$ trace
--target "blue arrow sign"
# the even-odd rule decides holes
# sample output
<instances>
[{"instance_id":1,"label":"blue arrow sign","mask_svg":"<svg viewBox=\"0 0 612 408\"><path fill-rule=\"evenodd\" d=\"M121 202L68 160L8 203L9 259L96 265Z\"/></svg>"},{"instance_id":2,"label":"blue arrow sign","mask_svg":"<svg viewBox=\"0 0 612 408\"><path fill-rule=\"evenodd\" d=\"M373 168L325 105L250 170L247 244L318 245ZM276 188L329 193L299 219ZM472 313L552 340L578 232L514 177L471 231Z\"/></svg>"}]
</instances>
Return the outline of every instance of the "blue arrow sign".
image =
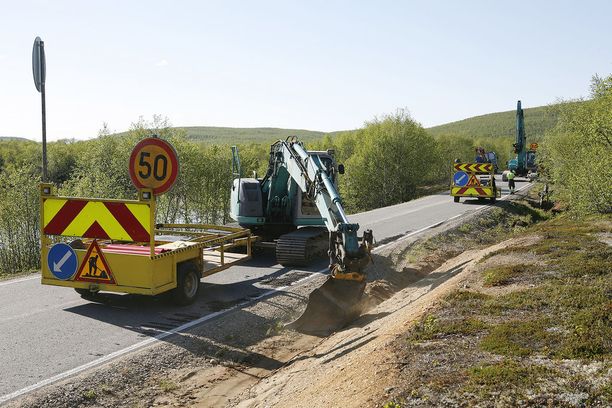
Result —
<instances>
[{"instance_id":1,"label":"blue arrow sign","mask_svg":"<svg viewBox=\"0 0 612 408\"><path fill-rule=\"evenodd\" d=\"M47 264L50 271L57 279L66 280L72 277L76 273L78 260L75 252L69 245L62 243L57 243L51 247L48 253L47 260Z\"/></svg>"},{"instance_id":2,"label":"blue arrow sign","mask_svg":"<svg viewBox=\"0 0 612 408\"><path fill-rule=\"evenodd\" d=\"M469 179L469 177L467 173L463 171L459 171L455 173L453 177L453 181L454 185L461 187L464 187L467 183Z\"/></svg>"}]
</instances>

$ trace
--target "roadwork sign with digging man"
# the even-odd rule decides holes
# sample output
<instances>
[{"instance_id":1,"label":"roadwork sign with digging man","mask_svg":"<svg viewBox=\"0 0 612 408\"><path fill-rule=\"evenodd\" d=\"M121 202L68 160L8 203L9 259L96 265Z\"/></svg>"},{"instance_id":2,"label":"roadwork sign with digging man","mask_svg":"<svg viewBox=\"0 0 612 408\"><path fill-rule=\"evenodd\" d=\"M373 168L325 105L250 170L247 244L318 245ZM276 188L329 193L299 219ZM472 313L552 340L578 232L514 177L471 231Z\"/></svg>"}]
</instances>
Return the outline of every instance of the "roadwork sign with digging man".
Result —
<instances>
[{"instance_id":1,"label":"roadwork sign with digging man","mask_svg":"<svg viewBox=\"0 0 612 408\"><path fill-rule=\"evenodd\" d=\"M102 252L99 247L95 239L90 246L87 253L80 266L75 280L81 281L105 283L110 284L114 284L116 283Z\"/></svg>"}]
</instances>

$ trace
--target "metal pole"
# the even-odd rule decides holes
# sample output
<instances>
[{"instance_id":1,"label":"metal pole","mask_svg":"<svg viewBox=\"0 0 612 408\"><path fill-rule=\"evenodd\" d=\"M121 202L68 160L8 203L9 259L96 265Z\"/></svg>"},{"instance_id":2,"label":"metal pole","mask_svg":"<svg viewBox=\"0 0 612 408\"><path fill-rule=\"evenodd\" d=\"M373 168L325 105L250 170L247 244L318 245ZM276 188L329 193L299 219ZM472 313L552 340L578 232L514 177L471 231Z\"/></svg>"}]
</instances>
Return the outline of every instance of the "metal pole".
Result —
<instances>
[{"instance_id":1,"label":"metal pole","mask_svg":"<svg viewBox=\"0 0 612 408\"><path fill-rule=\"evenodd\" d=\"M42 177L42 182L48 182L47 165L47 157L46 134L46 114L45 91L45 82L43 79L41 86L41 94L42 116L42 158L43 162L42 167L43 172ZM40 44L41 54L44 55L44 41L41 41Z\"/></svg>"}]
</instances>

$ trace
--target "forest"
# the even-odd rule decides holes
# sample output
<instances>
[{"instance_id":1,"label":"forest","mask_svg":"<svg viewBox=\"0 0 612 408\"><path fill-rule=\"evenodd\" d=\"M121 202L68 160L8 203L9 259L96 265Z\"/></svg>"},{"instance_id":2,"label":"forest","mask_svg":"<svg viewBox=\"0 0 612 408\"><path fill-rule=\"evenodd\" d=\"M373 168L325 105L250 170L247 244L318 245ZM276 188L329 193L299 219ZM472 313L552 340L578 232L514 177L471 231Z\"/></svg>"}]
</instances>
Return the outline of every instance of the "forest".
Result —
<instances>
[{"instance_id":1,"label":"forest","mask_svg":"<svg viewBox=\"0 0 612 408\"><path fill-rule=\"evenodd\" d=\"M178 153L181 169L178 181L171 191L158 198L157 222L228 223L229 195L232 178L230 145L239 145L243 176L264 175L271 143L251 141L250 137L213 143L197 141L185 129L172 127L168 119L155 115L150 121L139 119L127 132L112 135L105 126L94 140L61 140L48 144L48 173L59 194L65 196L133 199L137 194L127 172L128 159L133 146L140 140L154 134L171 142ZM339 187L347 212L354 213L404 202L428 193L445 190L449 183L453 160L472 161L477 146L497 152L501 169L509 158L514 137L510 134L493 137L466 133L459 128L446 127L443 132L432 132L424 128L405 110L401 110L367 121L360 129L317 136L311 134L305 146L312 150L335 149L337 161L345 165L346 173L340 178ZM564 101L546 108L546 117L554 117L541 138L540 164L544 170L542 177L552 184L554 193L578 214L610 213L612 200L609 182L612 178L612 75L605 78L595 76L592 81L590 98L580 101ZM0 275L14 274L39 268L39 190L42 156L40 143L21 140L0 140ZM529 122L526 114L526 127L529 136Z\"/></svg>"}]
</instances>

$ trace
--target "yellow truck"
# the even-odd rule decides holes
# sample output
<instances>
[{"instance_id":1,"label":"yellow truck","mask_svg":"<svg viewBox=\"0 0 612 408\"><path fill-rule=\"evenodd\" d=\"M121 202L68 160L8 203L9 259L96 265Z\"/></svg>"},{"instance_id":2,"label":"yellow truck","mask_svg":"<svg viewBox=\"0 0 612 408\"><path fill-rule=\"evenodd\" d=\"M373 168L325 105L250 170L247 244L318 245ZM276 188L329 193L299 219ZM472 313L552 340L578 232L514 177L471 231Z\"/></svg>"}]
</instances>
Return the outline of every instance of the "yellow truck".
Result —
<instances>
[{"instance_id":1,"label":"yellow truck","mask_svg":"<svg viewBox=\"0 0 612 408\"><path fill-rule=\"evenodd\" d=\"M183 305L193 302L198 295L200 278L222 271L234 264L250 258L253 237L248 229L225 226L196 224L155 224L155 195L152 189L139 189L138 200L120 200L62 197L55 194L53 185L42 183L40 189L40 224L42 284L69 287L73 288L86 299L96 300L98 292L104 291L148 295L157 295L169 291L176 303Z\"/></svg>"},{"instance_id":2,"label":"yellow truck","mask_svg":"<svg viewBox=\"0 0 612 408\"><path fill-rule=\"evenodd\" d=\"M485 199L489 199L494 203L498 197L501 197L501 190L496 187L495 180L495 171L493 163L454 163L453 173L451 181L450 194L454 198L454 202L459 202L461 197L474 197L480 200Z\"/></svg>"}]
</instances>

